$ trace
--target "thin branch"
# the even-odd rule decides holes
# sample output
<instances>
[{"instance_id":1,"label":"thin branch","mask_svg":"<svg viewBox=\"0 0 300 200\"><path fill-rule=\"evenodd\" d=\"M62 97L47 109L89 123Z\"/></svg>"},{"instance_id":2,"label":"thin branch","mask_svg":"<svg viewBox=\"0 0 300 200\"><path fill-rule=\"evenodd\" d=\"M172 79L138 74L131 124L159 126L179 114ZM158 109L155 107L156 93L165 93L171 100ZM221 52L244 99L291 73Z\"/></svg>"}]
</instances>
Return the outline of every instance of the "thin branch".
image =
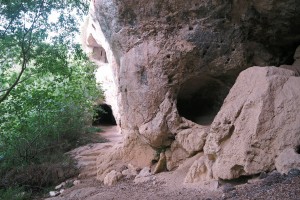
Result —
<instances>
[{"instance_id":1,"label":"thin branch","mask_svg":"<svg viewBox=\"0 0 300 200\"><path fill-rule=\"evenodd\" d=\"M24 73L26 68L27 68L27 63L29 59L28 57L27 59L27 54L28 54L31 48L32 40L32 32L36 22L38 21L36 20L40 17L42 8L43 8L44 2L44 0L40 3L39 9L35 16L30 28L26 30L22 38L21 44L21 48L22 60L21 70L17 78L11 86L6 90L4 95L0 97L0 103L4 101L9 95L16 85L19 84L21 78ZM28 45L27 49L25 49L25 39L28 33L30 33Z\"/></svg>"},{"instance_id":2,"label":"thin branch","mask_svg":"<svg viewBox=\"0 0 300 200\"><path fill-rule=\"evenodd\" d=\"M23 53L23 58L22 67L20 72L17 78L13 84L9 87L5 93L0 99L0 103L4 101L9 95L10 93L17 84L19 83L20 79L24 72L27 66L26 54L25 56ZM23 52L24 48L22 45L22 50Z\"/></svg>"},{"instance_id":3,"label":"thin branch","mask_svg":"<svg viewBox=\"0 0 300 200\"><path fill-rule=\"evenodd\" d=\"M33 76L37 74L38 73L29 75L29 77L23 79L18 82L18 84L19 84L28 80L33 77ZM5 88L7 89L0 90L0 93L4 92L8 90L9 90L9 88Z\"/></svg>"},{"instance_id":4,"label":"thin branch","mask_svg":"<svg viewBox=\"0 0 300 200\"><path fill-rule=\"evenodd\" d=\"M11 19L9 23L5 29L3 33L1 33L0 38L4 37L8 30L15 20L17 18L18 14L16 13L19 13L21 10L23 6L23 4L20 4L19 8L18 9L15 13Z\"/></svg>"}]
</instances>

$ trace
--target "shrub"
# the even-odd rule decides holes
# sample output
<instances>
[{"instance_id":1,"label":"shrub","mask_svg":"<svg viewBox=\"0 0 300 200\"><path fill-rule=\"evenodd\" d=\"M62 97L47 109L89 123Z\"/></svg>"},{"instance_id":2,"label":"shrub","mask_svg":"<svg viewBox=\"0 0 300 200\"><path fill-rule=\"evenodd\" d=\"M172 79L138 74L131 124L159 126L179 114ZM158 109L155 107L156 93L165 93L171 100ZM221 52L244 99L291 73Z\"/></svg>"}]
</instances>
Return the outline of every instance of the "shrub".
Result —
<instances>
[{"instance_id":1,"label":"shrub","mask_svg":"<svg viewBox=\"0 0 300 200\"><path fill-rule=\"evenodd\" d=\"M7 174L11 173L16 174L38 171L40 170L40 175L45 175L47 170L43 167L43 163L54 163L64 160L63 153L80 144L79 140L86 131L86 127L91 125L93 113L93 102L102 97L102 93L96 84L93 72L94 68L87 61L81 60L72 63L69 68L65 69L63 76L57 70L56 74L50 73L46 73L42 76L31 78L22 84L18 85L11 94L10 97L0 104L0 168L2 176L0 178L15 180L6 184L5 187L13 185L20 186L24 184L23 179L13 178L7 178ZM33 182L27 181L25 185L34 186L37 184L34 177L31 178ZM34 170L30 170L34 165L39 167ZM43 186L43 182L38 183ZM54 183L53 180L48 182ZM40 177L45 179L45 176Z\"/></svg>"}]
</instances>

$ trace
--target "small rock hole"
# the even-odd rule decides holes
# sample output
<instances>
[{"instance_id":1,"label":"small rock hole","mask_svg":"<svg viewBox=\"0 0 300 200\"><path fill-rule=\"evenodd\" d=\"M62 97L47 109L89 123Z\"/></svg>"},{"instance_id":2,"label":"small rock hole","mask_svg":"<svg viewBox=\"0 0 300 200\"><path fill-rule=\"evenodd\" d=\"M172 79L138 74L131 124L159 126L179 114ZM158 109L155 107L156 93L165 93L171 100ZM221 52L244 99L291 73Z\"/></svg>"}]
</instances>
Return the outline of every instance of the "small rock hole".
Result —
<instances>
[{"instance_id":1,"label":"small rock hole","mask_svg":"<svg viewBox=\"0 0 300 200\"><path fill-rule=\"evenodd\" d=\"M168 55L165 57L169 58L172 56Z\"/></svg>"},{"instance_id":2,"label":"small rock hole","mask_svg":"<svg viewBox=\"0 0 300 200\"><path fill-rule=\"evenodd\" d=\"M189 29L190 31L194 29L192 26L189 26Z\"/></svg>"}]
</instances>

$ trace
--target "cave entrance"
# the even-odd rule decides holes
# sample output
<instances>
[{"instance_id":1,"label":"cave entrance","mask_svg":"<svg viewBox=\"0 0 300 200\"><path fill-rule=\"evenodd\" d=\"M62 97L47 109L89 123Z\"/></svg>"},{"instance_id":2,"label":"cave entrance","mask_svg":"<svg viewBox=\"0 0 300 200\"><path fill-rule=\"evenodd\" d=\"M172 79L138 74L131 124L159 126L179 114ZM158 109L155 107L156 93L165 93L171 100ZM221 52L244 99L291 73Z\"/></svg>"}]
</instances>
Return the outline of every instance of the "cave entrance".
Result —
<instances>
[{"instance_id":1,"label":"cave entrance","mask_svg":"<svg viewBox=\"0 0 300 200\"><path fill-rule=\"evenodd\" d=\"M208 76L202 75L204 76L199 76L191 78L181 85L179 93L177 97L177 107L179 115L196 123L202 125L210 125L215 117L217 113L222 105L225 98L229 91L229 87L228 87L221 81L215 78Z\"/></svg>"},{"instance_id":2,"label":"cave entrance","mask_svg":"<svg viewBox=\"0 0 300 200\"><path fill-rule=\"evenodd\" d=\"M100 104L94 107L95 113L94 117L93 118L93 125L116 125L116 121L113 115L113 112L111 106L107 104L103 103L104 104Z\"/></svg>"}]
</instances>

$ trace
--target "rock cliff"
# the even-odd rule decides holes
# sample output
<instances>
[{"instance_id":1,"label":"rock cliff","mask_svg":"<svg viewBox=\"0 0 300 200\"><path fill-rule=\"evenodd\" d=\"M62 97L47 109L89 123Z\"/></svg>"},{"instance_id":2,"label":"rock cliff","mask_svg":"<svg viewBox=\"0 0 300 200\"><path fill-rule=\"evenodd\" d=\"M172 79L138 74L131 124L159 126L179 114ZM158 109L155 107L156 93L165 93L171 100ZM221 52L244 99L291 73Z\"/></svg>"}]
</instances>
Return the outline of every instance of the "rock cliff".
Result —
<instances>
[{"instance_id":1,"label":"rock cliff","mask_svg":"<svg viewBox=\"0 0 300 200\"><path fill-rule=\"evenodd\" d=\"M229 179L274 168L274 159L286 145L278 145L274 153L270 148L272 141L276 141L272 125L277 125L274 131L287 140L294 138L284 136L285 132L281 132L284 116L291 114L287 111L281 112L279 108L285 105L281 98L265 107L264 101L277 94L276 87L291 87L285 84L288 80L298 81L290 76L296 75L285 69L253 68L238 79L237 83L244 82L244 88L234 91L243 94L251 89L259 89L259 100L239 99L235 102L228 96L222 108L231 110L227 117L219 113L213 123L212 122L240 71L252 66L263 66L293 64L293 54L300 43L300 2L293 0L234 0L230 1L218 0L155 0L151 1L137 0L92 0L90 8L90 12L84 29L83 40L85 50L90 53L92 59L101 66L112 70L107 79L111 88L106 94L106 101L111 104L118 124L126 137L122 152L117 157L135 161L141 165L149 164L154 158L154 151L165 152L167 169L172 170L187 158L203 151L204 145L207 159L201 158L196 166L203 166L200 171L210 171L211 175L205 177ZM260 139L268 141L267 149L272 155L268 159L272 160L272 164L263 163L261 167L256 167L255 163L262 160L264 149L249 150L251 145L260 145ZM260 107L264 110L242 110L247 106ZM236 145L237 141L245 142L246 147L242 150ZM274 75L278 74L278 82L268 82ZM242 131L249 132L248 136L240 136ZM292 129L300 131L296 124ZM139 156L143 156L143 162L139 161ZM234 158L233 164L226 164ZM292 96L286 101L294 101ZM248 87L253 81L256 85ZM278 111L281 117L275 117ZM296 116L295 123L300 120ZM264 87L259 83L266 83ZM255 111L264 113L259 115ZM258 139L253 137L258 134ZM255 71L259 71L257 76Z\"/></svg>"}]
</instances>

